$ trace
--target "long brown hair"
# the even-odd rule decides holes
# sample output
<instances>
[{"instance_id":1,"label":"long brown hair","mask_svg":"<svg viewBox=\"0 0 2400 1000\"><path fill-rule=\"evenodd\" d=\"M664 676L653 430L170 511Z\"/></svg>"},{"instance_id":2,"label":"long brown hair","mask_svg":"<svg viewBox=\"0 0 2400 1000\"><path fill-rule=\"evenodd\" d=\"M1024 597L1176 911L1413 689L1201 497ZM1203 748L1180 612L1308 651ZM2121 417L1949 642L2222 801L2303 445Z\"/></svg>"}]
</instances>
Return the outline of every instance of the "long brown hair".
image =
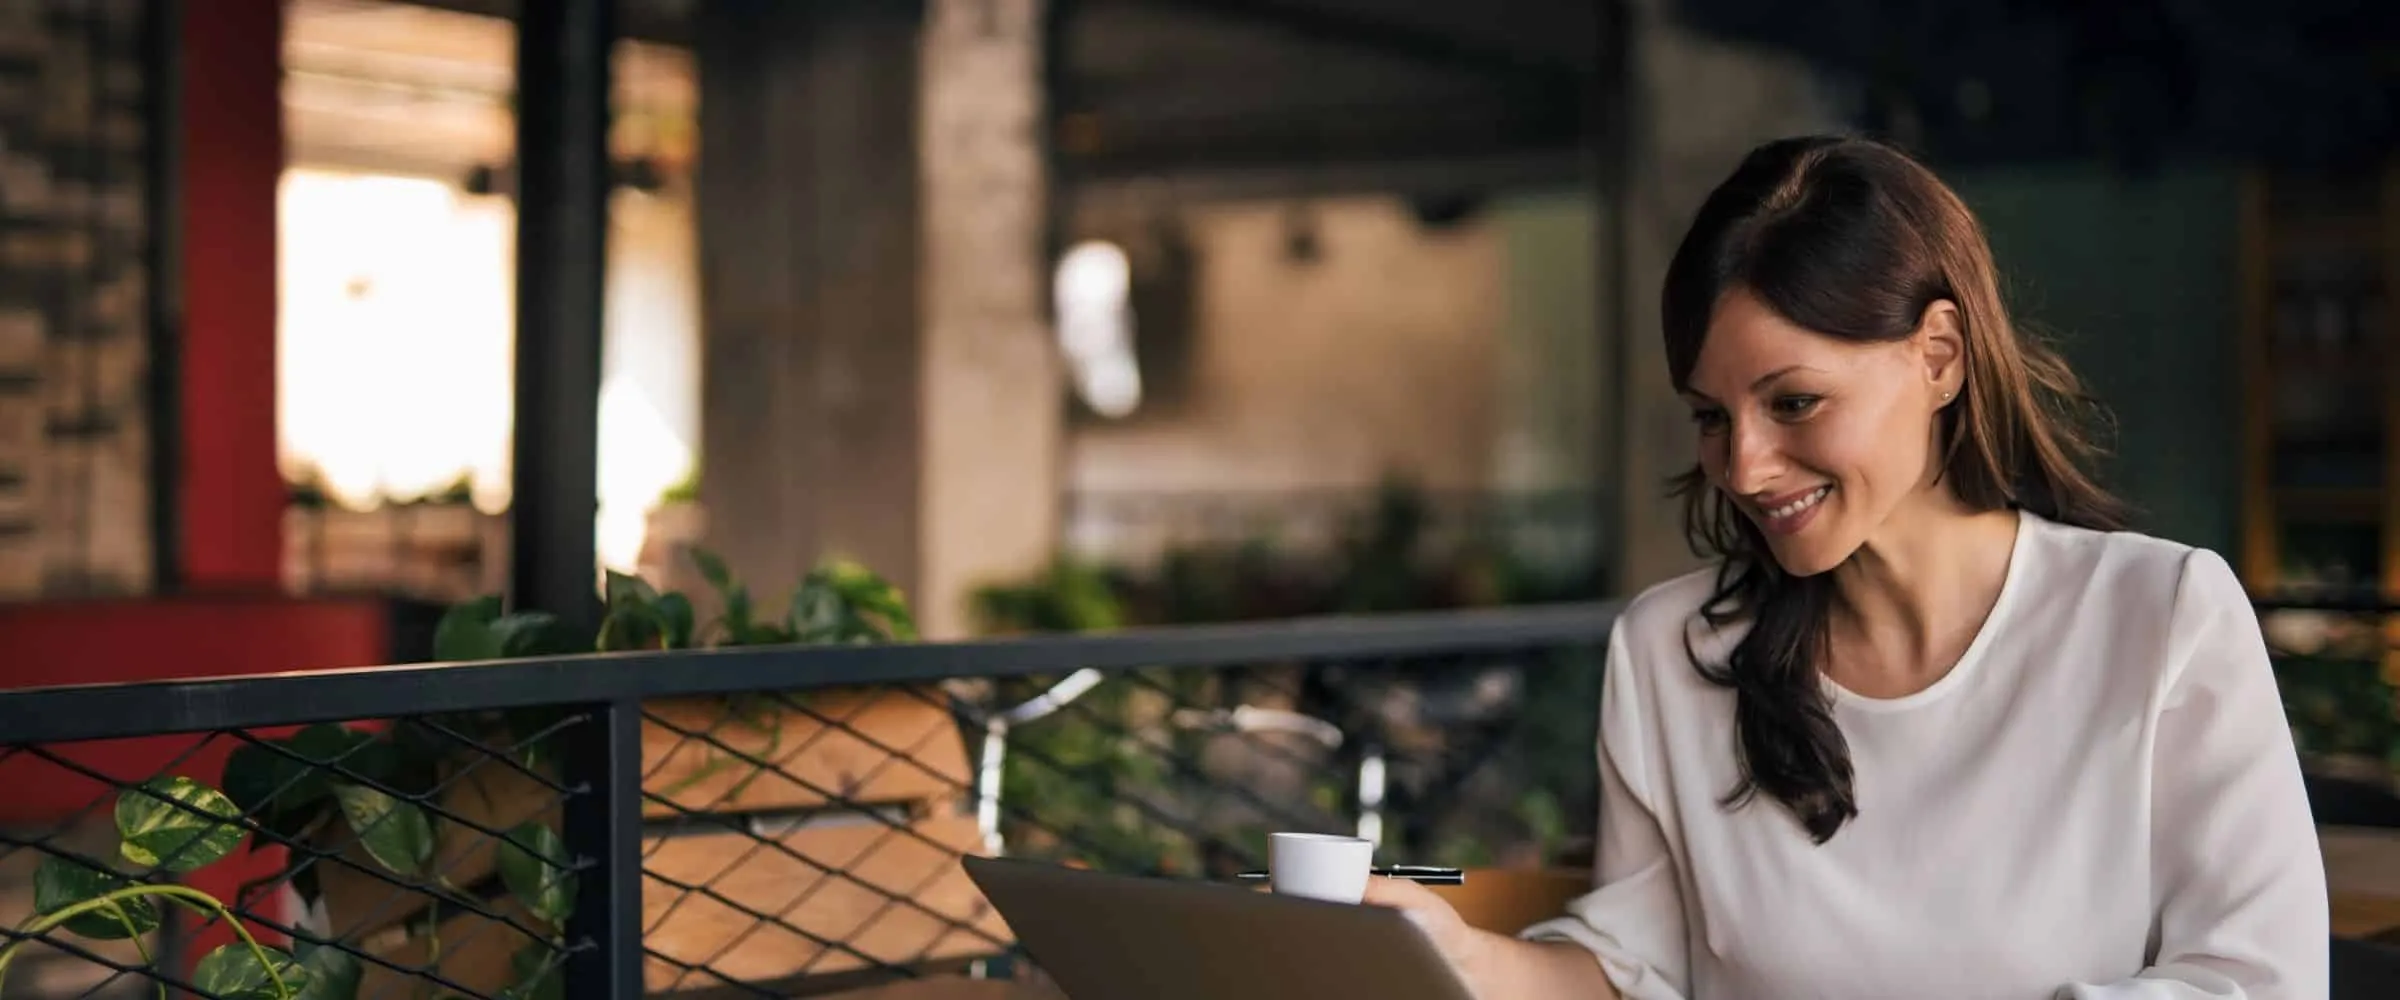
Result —
<instances>
[{"instance_id":1,"label":"long brown hair","mask_svg":"<svg viewBox=\"0 0 2400 1000\"><path fill-rule=\"evenodd\" d=\"M1705 202L1668 267L1661 312L1671 377L1678 390L1687 388L1713 313L1727 291L1741 287L1793 324L1855 342L1892 342L1912 335L1929 305L1948 299L1960 313L1966 371L1961 393L1940 415L1938 477L1972 510L2025 509L2057 522L2105 530L2122 526L2126 509L2085 470L2097 451L2086 425L2104 418L2055 349L2014 329L2002 303L1995 266L1984 231L1962 200L1927 169L1894 148L1860 138L1813 136L1773 141L1752 151ZM1675 483L1686 504L1686 533L1697 554L1723 559L1703 614L1713 626L1747 620L1751 628L1723 663L1692 662L1707 680L1735 691L1740 781L1723 802L1734 809L1761 793L1785 807L1820 844L1857 813L1849 752L1820 679L1834 597L1830 573L1796 578L1778 567L1758 527L1694 468Z\"/></svg>"}]
</instances>

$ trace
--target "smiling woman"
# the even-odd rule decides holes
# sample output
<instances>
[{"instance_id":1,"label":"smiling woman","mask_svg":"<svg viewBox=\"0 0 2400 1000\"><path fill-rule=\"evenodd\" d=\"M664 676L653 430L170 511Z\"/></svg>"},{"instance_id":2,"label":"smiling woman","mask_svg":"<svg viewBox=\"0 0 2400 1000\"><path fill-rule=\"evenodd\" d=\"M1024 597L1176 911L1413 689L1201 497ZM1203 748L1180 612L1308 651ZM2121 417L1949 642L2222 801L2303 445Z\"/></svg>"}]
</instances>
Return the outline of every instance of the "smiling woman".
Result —
<instances>
[{"instance_id":1,"label":"smiling woman","mask_svg":"<svg viewBox=\"0 0 2400 1000\"><path fill-rule=\"evenodd\" d=\"M1974 217L1933 174L1889 147L1856 139L1804 137L1756 149L1708 199L1669 269L1662 302L1670 377L1694 409L1698 469L1684 478L1692 540L1718 564L1650 589L1628 604L1611 636L1601 702L1601 797L1595 890L1515 941L1468 929L1439 897L1404 884L1373 884L1368 900L1411 910L1481 995L1627 996L1644 1000L1758 996L2282 1000L2326 996L2329 911L2321 851L2259 627L2240 584L2218 554L2119 530L2119 505L2086 474L2085 401L2060 357L2012 328L2000 303L1992 257Z\"/></svg>"},{"instance_id":2,"label":"smiling woman","mask_svg":"<svg viewBox=\"0 0 2400 1000\"><path fill-rule=\"evenodd\" d=\"M1829 712L1814 695L1832 618L1835 578L1822 575L1858 551L1880 526L1926 501L1968 515L2024 508L2057 522L2102 531L2122 526L2122 507L2083 470L2094 452L2075 422L2090 406L2060 355L2013 328L2000 301L1996 266L1980 227L1961 200L1923 167L1880 145L1815 136L1771 144L1753 153L1703 206L1667 274L1662 305L1670 379L1693 402L1701 439L1699 467L1681 481L1694 546L1727 562L1709 609L1721 622L1748 618L1754 626L1712 677L1741 694L1740 743L1749 765L1741 795L1757 789L1792 810L1820 842L1856 812L1855 796Z\"/></svg>"}]
</instances>

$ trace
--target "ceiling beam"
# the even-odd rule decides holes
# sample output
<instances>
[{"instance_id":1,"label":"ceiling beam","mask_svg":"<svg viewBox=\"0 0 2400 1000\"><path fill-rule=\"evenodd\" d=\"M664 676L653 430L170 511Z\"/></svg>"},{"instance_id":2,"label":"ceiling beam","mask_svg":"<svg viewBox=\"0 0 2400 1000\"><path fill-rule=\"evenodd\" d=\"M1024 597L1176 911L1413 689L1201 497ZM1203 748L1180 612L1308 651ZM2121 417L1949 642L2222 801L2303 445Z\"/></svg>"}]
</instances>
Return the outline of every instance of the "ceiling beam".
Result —
<instances>
[{"instance_id":1,"label":"ceiling beam","mask_svg":"<svg viewBox=\"0 0 2400 1000\"><path fill-rule=\"evenodd\" d=\"M1335 10L1301 0L1147 0L1152 4L1278 29L1306 41L1383 53L1424 64L1506 79L1520 79L1563 88L1578 87L1586 66L1503 46L1481 44L1440 32Z\"/></svg>"},{"instance_id":2,"label":"ceiling beam","mask_svg":"<svg viewBox=\"0 0 2400 1000\"><path fill-rule=\"evenodd\" d=\"M1065 184L1061 200L1075 212L1106 214L1178 204L1332 197L1372 194L1404 197L1550 188L1578 188L1590 185L1590 153L1580 148L1484 152L1453 150L1437 154L1208 165L1184 160L1158 163L1155 169L1106 173Z\"/></svg>"}]
</instances>

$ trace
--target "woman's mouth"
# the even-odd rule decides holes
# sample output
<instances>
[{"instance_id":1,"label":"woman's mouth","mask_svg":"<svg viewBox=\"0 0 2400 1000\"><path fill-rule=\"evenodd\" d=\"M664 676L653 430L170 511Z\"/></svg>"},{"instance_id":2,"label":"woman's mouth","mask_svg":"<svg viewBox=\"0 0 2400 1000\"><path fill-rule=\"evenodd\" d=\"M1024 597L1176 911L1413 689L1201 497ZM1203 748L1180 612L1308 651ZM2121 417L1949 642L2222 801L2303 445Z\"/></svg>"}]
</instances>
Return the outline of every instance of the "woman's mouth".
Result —
<instances>
[{"instance_id":1,"label":"woman's mouth","mask_svg":"<svg viewBox=\"0 0 2400 1000\"><path fill-rule=\"evenodd\" d=\"M1799 493L1770 499L1777 501L1771 505L1762 502L1758 505L1765 527L1772 531L1787 534L1798 531L1808 522L1832 489L1829 484Z\"/></svg>"}]
</instances>

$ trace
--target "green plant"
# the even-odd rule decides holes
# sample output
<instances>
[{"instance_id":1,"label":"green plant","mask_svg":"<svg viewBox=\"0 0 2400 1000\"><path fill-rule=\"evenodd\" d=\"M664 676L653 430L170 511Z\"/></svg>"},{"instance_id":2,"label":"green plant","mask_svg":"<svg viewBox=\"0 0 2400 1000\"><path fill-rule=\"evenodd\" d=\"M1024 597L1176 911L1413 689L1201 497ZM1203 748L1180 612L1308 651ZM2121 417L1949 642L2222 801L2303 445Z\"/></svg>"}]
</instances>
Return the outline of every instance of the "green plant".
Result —
<instances>
[{"instance_id":1,"label":"green plant","mask_svg":"<svg viewBox=\"0 0 2400 1000\"><path fill-rule=\"evenodd\" d=\"M1432 497L1402 477L1388 477L1371 497L1344 515L1331 550L1308 551L1276 544L1269 535L1169 549L1154 567L1091 564L1063 557L1033 577L982 587L975 596L979 622L987 632L1085 631L1128 625L1175 625L1358 613L1376 613L1590 598L1598 591L1597 567L1564 558L1538 562L1522 557L1491 528L1447 532ZM1010 732L1010 740L1029 752L1009 754L1003 769L1004 795L1015 809L1056 827L1072 827L1090 852L1168 866L1185 864L1207 847L1118 808L1127 797L1188 798L1155 759L1163 750L1120 738L1136 721L1122 699L1107 697L1113 683L1085 695L1074 708ZM1588 789L1599 665L1586 662L1564 673L1546 670L1543 697L1527 699L1508 747L1519 788L1491 790L1473 808L1442 807L1444 824L1422 848L1443 857L1480 857L1484 840L1520 844L1548 856L1574 842ZM1339 812L1320 793L1310 806L1330 815ZM1064 772L1043 762L1047 756L1071 767Z\"/></svg>"},{"instance_id":2,"label":"green plant","mask_svg":"<svg viewBox=\"0 0 2400 1000\"><path fill-rule=\"evenodd\" d=\"M141 937L159 928L164 918L162 904L180 907L205 917L224 921L241 940L211 951L194 966L192 985L207 993L234 1000L324 1000L346 980L354 993L358 969L351 955L329 948L305 949L300 957L259 943L221 900L188 886L139 881L76 858L52 854L35 870L35 911L0 950L0 983L4 983L8 968L26 944L57 929L93 940L133 940L145 963L154 961ZM218 862L236 848L242 839L241 812L227 796L187 777L164 777L121 791L114 810L121 859L156 872L185 874ZM158 997L167 997L166 983L157 982Z\"/></svg>"},{"instance_id":3,"label":"green plant","mask_svg":"<svg viewBox=\"0 0 2400 1000\"><path fill-rule=\"evenodd\" d=\"M656 506L697 503L699 498L699 485L700 469L696 460L683 477L664 489L656 502Z\"/></svg>"},{"instance_id":4,"label":"green plant","mask_svg":"<svg viewBox=\"0 0 2400 1000\"><path fill-rule=\"evenodd\" d=\"M321 843L338 828L348 828L372 862L438 898L469 904L483 887L454 885L437 866L444 818L426 807L454 789L489 795L482 785L459 780L500 752L537 775L556 772L552 736L571 721L566 709L538 708L444 714L379 730L331 724L312 725L282 740L264 740L238 748L226 763L226 796L262 826L258 843ZM915 625L897 588L855 562L829 560L807 575L778 615L763 615L716 555L696 550L691 555L723 610L716 618L696 625L693 601L679 592L661 592L639 578L611 572L605 577L605 610L596 635L582 640L557 615L541 610L507 610L495 595L451 607L435 628L434 658L454 662L613 651L797 643L859 643L915 638ZM541 818L512 824L497 852L497 880L552 936L530 944L515 957L508 1000L548 1000L559 995L554 961L576 892L573 866L558 831ZM313 853L301 851L277 878L287 878L304 901L313 904L324 897ZM777 704L766 695L728 696L729 710L739 722L773 731ZM408 927L439 955L438 907L427 906L423 924ZM354 981L347 992L312 994L308 1000L353 1000Z\"/></svg>"},{"instance_id":5,"label":"green plant","mask_svg":"<svg viewBox=\"0 0 2400 1000\"><path fill-rule=\"evenodd\" d=\"M469 903L475 888L457 886L435 865L441 842L437 818L422 804L437 795L457 768L451 752L409 726L379 732L322 723L307 727L289 737L244 745L229 757L225 773L226 799L261 824L254 845L322 843L337 824L350 830L371 861L434 898ZM545 995L556 979L551 955L562 946L564 926L572 910L575 888L571 861L557 832L536 819L508 829L497 853L497 878L534 919L547 927L549 939L530 943L515 965L515 979L503 994L511 1000L528 1000ZM301 849L282 873L303 900L313 904L322 898L321 877L313 853ZM331 977L306 1000L355 1000L359 979L355 974ZM426 906L423 925L409 928L439 954L438 907ZM470 733L481 720L458 716L448 723Z\"/></svg>"},{"instance_id":6,"label":"green plant","mask_svg":"<svg viewBox=\"0 0 2400 1000\"><path fill-rule=\"evenodd\" d=\"M601 651L799 644L858 644L915 640L919 634L902 592L884 578L855 562L839 559L828 560L803 577L777 617L762 617L746 586L734 579L720 557L696 548L691 557L722 609L713 621L695 626L693 604L684 594L658 591L639 578L612 573L607 578L607 607L597 644ZM782 757L782 710L797 697L783 692L742 692L723 697L731 723L767 738L757 756L772 761ZM680 779L652 793L671 798L742 762L711 742L699 746L702 764ZM763 772L755 770L727 794L736 795Z\"/></svg>"},{"instance_id":7,"label":"green plant","mask_svg":"<svg viewBox=\"0 0 2400 1000\"><path fill-rule=\"evenodd\" d=\"M2375 661L2367 656L2319 655L2280 655L2272 659L2279 691L2298 751L2305 755L2323 757L2356 756L2389 760L2396 773L2400 773L2400 718L2395 718L2400 696L2380 674Z\"/></svg>"},{"instance_id":8,"label":"green plant","mask_svg":"<svg viewBox=\"0 0 2400 1000\"><path fill-rule=\"evenodd\" d=\"M1060 558L1035 577L1022 582L995 584L977 588L971 600L978 623L986 632L1081 632L1114 629L1124 624L1125 610L1116 590L1121 585L1108 570L1077 560Z\"/></svg>"},{"instance_id":9,"label":"green plant","mask_svg":"<svg viewBox=\"0 0 2400 1000\"><path fill-rule=\"evenodd\" d=\"M312 464L291 475L287 481L287 501L292 507L311 510L323 510L333 505L325 483L321 467Z\"/></svg>"},{"instance_id":10,"label":"green plant","mask_svg":"<svg viewBox=\"0 0 2400 1000\"><path fill-rule=\"evenodd\" d=\"M471 473L463 472L444 484L412 497L393 497L390 502L398 506L465 506L471 504L474 490L474 481Z\"/></svg>"},{"instance_id":11,"label":"green plant","mask_svg":"<svg viewBox=\"0 0 2400 1000\"><path fill-rule=\"evenodd\" d=\"M1145 742L1101 721L1122 718L1129 691L1122 685L1105 685L1078 701L1088 711L1055 717L1010 733L1012 749L1002 765L1002 799L1010 804L1012 854L1032 853L1068 857L1102 870L1197 873L1200 861L1199 845L1184 831L1161 825L1132 804L1132 799L1154 795L1171 777L1164 757Z\"/></svg>"}]
</instances>

